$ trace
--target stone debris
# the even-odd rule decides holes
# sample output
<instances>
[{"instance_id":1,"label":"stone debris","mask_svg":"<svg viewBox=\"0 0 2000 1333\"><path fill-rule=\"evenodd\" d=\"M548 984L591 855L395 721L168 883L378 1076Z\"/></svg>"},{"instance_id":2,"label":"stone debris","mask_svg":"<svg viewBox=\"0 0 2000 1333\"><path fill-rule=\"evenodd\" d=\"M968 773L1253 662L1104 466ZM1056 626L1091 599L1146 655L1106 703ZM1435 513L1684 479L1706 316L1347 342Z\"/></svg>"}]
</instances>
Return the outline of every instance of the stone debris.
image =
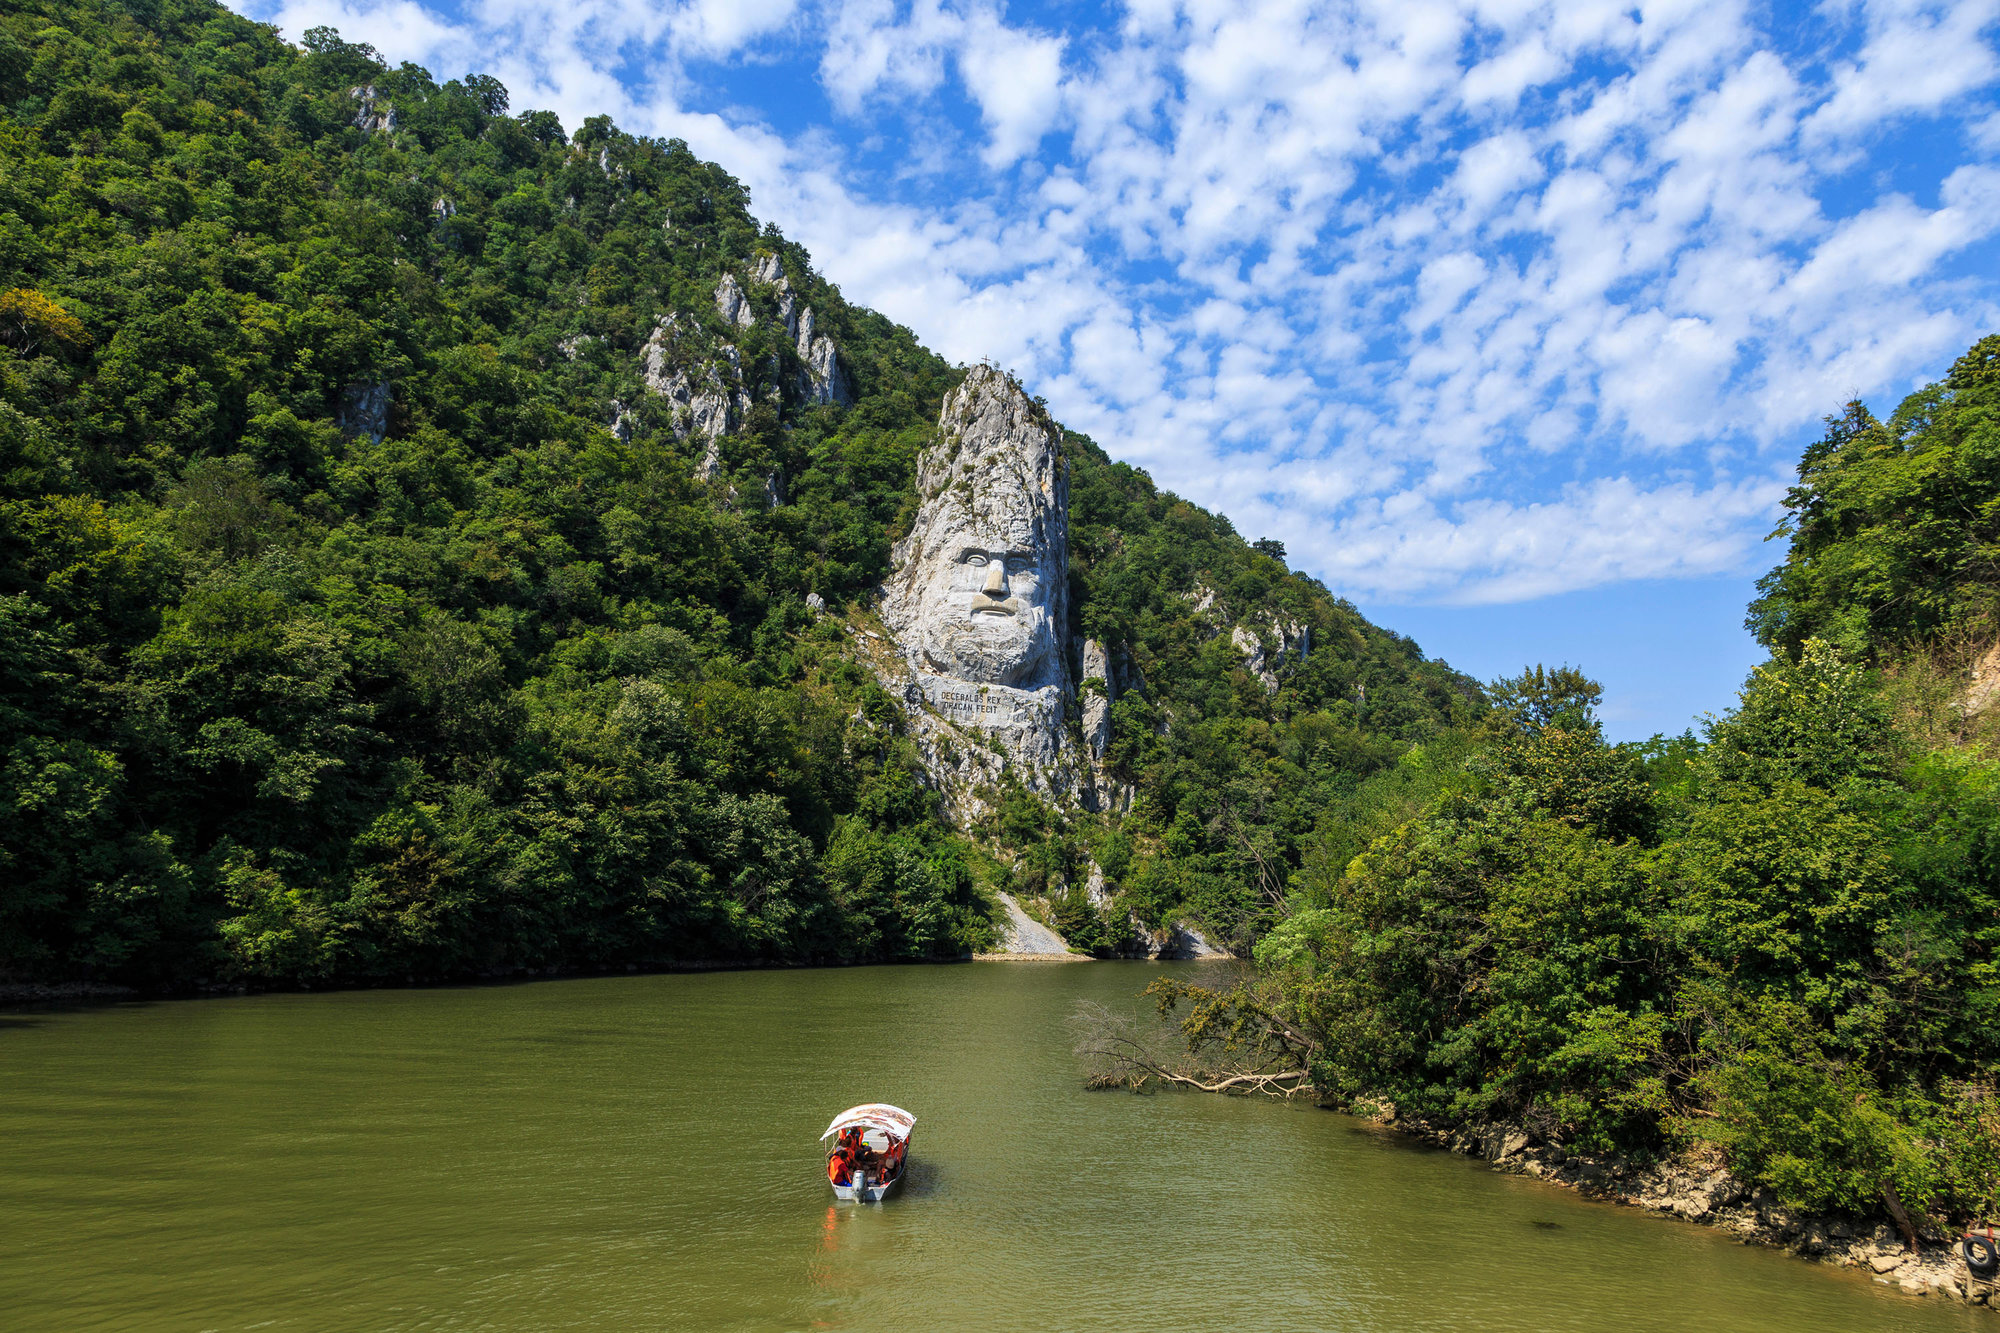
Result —
<instances>
[{"instance_id":1,"label":"stone debris","mask_svg":"<svg viewBox=\"0 0 2000 1333\"><path fill-rule=\"evenodd\" d=\"M1012 895L1001 892L999 897L1006 914L998 946L993 954L982 955L989 958L1042 959L1054 961L1080 960L1086 956L1072 952L1061 935L1032 919Z\"/></svg>"},{"instance_id":2,"label":"stone debris","mask_svg":"<svg viewBox=\"0 0 2000 1333\"><path fill-rule=\"evenodd\" d=\"M1916 1295L1941 1295L2000 1309L1996 1285L1971 1276L1958 1254L1955 1237L1926 1236L1914 1253L1888 1223L1862 1223L1840 1216L1802 1217L1783 1207L1767 1189L1752 1189L1714 1161L1688 1158L1652 1164L1574 1154L1559 1144L1540 1142L1523 1126L1505 1123L1442 1129L1421 1121L1400 1119L1392 1104L1376 1102L1373 1118L1414 1136L1490 1162L1498 1169L1573 1188L1585 1194L1728 1231L1744 1243L1777 1247L1816 1261L1869 1270L1875 1281Z\"/></svg>"}]
</instances>

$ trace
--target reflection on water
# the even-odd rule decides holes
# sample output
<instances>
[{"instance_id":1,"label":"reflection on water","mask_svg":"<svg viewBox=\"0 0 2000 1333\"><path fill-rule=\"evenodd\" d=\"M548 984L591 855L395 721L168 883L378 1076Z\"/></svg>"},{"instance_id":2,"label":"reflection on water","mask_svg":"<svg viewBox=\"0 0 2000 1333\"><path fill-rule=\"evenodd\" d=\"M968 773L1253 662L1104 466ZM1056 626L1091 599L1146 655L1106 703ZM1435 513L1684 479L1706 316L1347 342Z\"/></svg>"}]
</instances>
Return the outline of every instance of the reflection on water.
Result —
<instances>
[{"instance_id":1,"label":"reflection on water","mask_svg":"<svg viewBox=\"0 0 2000 1333\"><path fill-rule=\"evenodd\" d=\"M1898 1297L1861 1278L1738 1247L1713 1234L1577 1199L1307 1107L1187 1095L1084 1092L1064 1024L1081 997L1133 1009L1153 965L984 965L589 979L481 989L278 996L45 1014L0 1029L0 1325L39 1330L1024 1329L1630 1330L1924 1330L1980 1327L1977 1312ZM834 1111L867 1100L888 1100L918 1115L907 1178L884 1204L832 1204L817 1137Z\"/></svg>"}]
</instances>

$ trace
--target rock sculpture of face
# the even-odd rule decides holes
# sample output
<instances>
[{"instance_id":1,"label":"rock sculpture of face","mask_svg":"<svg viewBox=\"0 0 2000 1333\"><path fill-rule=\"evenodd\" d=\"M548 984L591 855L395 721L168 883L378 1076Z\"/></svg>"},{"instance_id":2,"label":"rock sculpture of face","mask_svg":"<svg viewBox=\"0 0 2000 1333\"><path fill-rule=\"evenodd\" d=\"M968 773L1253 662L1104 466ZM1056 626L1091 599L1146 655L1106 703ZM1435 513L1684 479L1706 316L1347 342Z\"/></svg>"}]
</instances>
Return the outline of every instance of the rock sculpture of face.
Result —
<instances>
[{"instance_id":1,"label":"rock sculpture of face","mask_svg":"<svg viewBox=\"0 0 2000 1333\"><path fill-rule=\"evenodd\" d=\"M930 577L920 615L923 653L940 673L984 684L1016 685L1038 676L1052 648L1047 590L1049 575L1045 555L1003 539L966 534L940 552L947 564Z\"/></svg>"},{"instance_id":2,"label":"rock sculpture of face","mask_svg":"<svg viewBox=\"0 0 2000 1333\"><path fill-rule=\"evenodd\" d=\"M919 458L918 487L924 499L910 535L896 548L897 569L885 589L884 622L918 671L978 684L1036 690L1067 683L1061 639L1066 624L1067 484L1056 431L1015 382L990 367L976 367L944 403L938 438Z\"/></svg>"}]
</instances>

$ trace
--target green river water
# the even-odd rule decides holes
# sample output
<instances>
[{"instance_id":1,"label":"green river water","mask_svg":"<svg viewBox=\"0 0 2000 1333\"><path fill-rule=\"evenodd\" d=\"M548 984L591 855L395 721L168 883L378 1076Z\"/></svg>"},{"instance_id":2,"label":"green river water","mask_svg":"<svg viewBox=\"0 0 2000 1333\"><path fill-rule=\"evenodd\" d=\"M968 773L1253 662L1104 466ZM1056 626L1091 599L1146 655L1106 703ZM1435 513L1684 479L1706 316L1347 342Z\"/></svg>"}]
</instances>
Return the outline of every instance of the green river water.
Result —
<instances>
[{"instance_id":1,"label":"green river water","mask_svg":"<svg viewBox=\"0 0 2000 1333\"><path fill-rule=\"evenodd\" d=\"M1197 1095L1085 1092L1065 1024L1081 997L1131 1008L1159 964L996 964L614 977L479 988L286 995L0 1015L0 1328L7 1330L1127 1330L1796 1330L2000 1329L1984 1312L1896 1295L1870 1282L1415 1147L1343 1116L1292 1105ZM902 1104L919 1116L906 1187L881 1206L833 1205L816 1139L835 1111L874 1098Z\"/></svg>"}]
</instances>

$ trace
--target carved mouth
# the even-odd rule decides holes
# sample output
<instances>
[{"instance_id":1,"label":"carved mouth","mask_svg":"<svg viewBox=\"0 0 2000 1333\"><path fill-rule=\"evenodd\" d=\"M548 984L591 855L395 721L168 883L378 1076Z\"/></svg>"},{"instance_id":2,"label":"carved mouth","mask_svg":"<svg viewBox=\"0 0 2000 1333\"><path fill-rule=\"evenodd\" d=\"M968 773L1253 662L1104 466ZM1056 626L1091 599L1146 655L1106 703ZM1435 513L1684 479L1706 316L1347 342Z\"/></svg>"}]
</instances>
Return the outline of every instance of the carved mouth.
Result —
<instances>
[{"instance_id":1,"label":"carved mouth","mask_svg":"<svg viewBox=\"0 0 2000 1333\"><path fill-rule=\"evenodd\" d=\"M970 616L977 617L982 615L993 616L1014 616L1017 612L1011 607L1004 604L988 604L972 607Z\"/></svg>"}]
</instances>

